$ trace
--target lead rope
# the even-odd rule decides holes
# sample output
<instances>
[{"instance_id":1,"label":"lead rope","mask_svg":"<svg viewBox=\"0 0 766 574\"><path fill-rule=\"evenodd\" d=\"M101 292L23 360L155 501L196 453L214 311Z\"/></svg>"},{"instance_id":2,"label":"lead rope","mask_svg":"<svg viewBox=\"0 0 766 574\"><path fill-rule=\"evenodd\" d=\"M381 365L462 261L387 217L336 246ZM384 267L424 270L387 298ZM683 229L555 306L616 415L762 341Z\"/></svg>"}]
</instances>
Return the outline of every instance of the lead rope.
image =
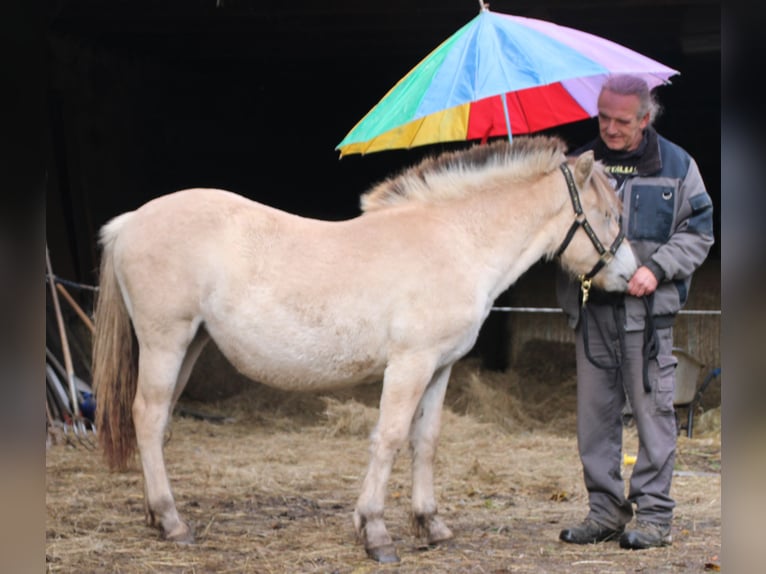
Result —
<instances>
[{"instance_id":1,"label":"lead rope","mask_svg":"<svg viewBox=\"0 0 766 574\"><path fill-rule=\"evenodd\" d=\"M619 351L615 351L615 357L612 364L603 363L592 356L590 351L589 334L589 323L588 319L589 313L588 309L586 305L588 301L591 284L591 279L581 279L581 294L582 298L581 307L581 313L583 334L584 348L586 356L591 364L602 370L613 370L622 367L622 358L624 354L624 330L618 328L619 346ZM611 305L614 319L616 325L620 325L619 309L617 305ZM604 337L602 333L602 341Z\"/></svg>"},{"instance_id":2,"label":"lead rope","mask_svg":"<svg viewBox=\"0 0 766 574\"><path fill-rule=\"evenodd\" d=\"M619 349L612 364L603 363L594 358L590 352L587 303L589 298L591 279L581 279L581 286L580 293L582 298L581 309L584 349L589 362L601 370L613 370L621 367L625 346L625 331L621 327L623 322L620 312L620 308L624 309L624 305L612 304L613 316L618 331ZM649 362L657 357L659 346L653 315L653 294L642 297L646 312L642 358L643 360L643 386L646 393L651 392L651 385L648 372Z\"/></svg>"},{"instance_id":3,"label":"lead rope","mask_svg":"<svg viewBox=\"0 0 766 574\"><path fill-rule=\"evenodd\" d=\"M650 361L656 359L659 349L659 342L654 321L653 311L654 293L642 297L646 311L644 331L643 358L643 382L645 393L651 392L651 384L649 380L648 370Z\"/></svg>"}]
</instances>

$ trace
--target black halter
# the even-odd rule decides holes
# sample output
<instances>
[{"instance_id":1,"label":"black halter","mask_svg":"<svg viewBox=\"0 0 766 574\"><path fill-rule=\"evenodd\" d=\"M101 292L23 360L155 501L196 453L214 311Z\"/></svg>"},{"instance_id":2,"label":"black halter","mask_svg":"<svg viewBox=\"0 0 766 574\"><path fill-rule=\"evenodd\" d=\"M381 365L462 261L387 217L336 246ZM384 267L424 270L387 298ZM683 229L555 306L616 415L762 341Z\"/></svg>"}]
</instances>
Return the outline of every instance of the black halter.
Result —
<instances>
[{"instance_id":1,"label":"black halter","mask_svg":"<svg viewBox=\"0 0 766 574\"><path fill-rule=\"evenodd\" d=\"M623 240L625 236L620 218L619 232L607 251L596 235L584 214L581 203L579 193L577 189L571 172L566 162L559 166L566 180L571 200L576 216L563 242L556 252L554 257L559 257L566 249L580 226L587 234L600 257L590 272L579 277L585 291L590 285L590 280L607 264L611 261Z\"/></svg>"}]
</instances>

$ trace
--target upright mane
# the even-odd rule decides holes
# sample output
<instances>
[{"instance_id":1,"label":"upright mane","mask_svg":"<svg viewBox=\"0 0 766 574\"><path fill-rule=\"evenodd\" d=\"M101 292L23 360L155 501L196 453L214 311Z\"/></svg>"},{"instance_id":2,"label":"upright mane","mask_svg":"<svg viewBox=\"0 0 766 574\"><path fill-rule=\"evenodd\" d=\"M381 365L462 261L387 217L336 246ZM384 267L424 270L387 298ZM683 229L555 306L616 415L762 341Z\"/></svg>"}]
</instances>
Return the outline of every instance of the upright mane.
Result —
<instances>
[{"instance_id":1,"label":"upright mane","mask_svg":"<svg viewBox=\"0 0 766 574\"><path fill-rule=\"evenodd\" d=\"M619 217L622 212L623 201L614 193L614 188L601 161L595 161L591 177L592 186L596 193L598 204L603 211L611 211L615 216Z\"/></svg>"},{"instance_id":2,"label":"upright mane","mask_svg":"<svg viewBox=\"0 0 766 574\"><path fill-rule=\"evenodd\" d=\"M530 180L549 173L560 165L565 159L566 145L560 138L553 136L516 137L511 143L504 139L483 145L478 144L466 149L444 153L426 158L419 163L375 185L360 197L361 210L366 212L412 201L426 202L461 197L467 193L476 193L476 186L470 182L480 183L488 178L500 175L510 180Z\"/></svg>"}]
</instances>

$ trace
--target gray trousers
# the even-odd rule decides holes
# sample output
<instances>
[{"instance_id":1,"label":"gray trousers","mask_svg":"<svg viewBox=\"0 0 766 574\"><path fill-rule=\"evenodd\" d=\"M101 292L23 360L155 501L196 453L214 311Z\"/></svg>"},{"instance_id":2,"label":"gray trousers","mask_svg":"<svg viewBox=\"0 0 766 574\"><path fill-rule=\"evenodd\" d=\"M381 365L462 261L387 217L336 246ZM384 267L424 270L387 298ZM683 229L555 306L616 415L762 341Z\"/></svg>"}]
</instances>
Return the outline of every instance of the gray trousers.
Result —
<instances>
[{"instance_id":1,"label":"gray trousers","mask_svg":"<svg viewBox=\"0 0 766 574\"><path fill-rule=\"evenodd\" d=\"M643 331L619 333L618 324L622 330L623 319L612 306L588 304L587 308L588 352L600 365L612 366L621 361L620 368L605 369L594 365L586 355L582 318L576 330L577 386L577 432L579 453L582 462L590 509L588 517L605 526L617 528L631 521L635 504L637 518L648 521L670 523L675 502L669 497L676 449L677 429L673 403L676 358L672 355L672 328L657 329L659 351L656 358L649 361L648 373L652 391L645 393L643 382ZM631 475L627 498L621 470L623 427L622 417L627 393L640 440L637 458Z\"/></svg>"}]
</instances>

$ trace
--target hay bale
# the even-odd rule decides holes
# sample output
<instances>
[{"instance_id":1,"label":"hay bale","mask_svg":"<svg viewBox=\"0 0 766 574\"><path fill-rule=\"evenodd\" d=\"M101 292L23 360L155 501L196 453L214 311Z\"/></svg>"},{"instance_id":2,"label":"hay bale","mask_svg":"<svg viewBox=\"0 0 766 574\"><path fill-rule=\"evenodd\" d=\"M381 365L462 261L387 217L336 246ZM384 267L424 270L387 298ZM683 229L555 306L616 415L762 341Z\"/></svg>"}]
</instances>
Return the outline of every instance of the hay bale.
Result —
<instances>
[{"instance_id":1,"label":"hay bale","mask_svg":"<svg viewBox=\"0 0 766 574\"><path fill-rule=\"evenodd\" d=\"M330 437L346 436L351 437L365 437L370 435L377 421L379 414L379 409L361 403L353 399L342 401L333 397L322 397L325 404L325 414L326 421L323 427L324 435Z\"/></svg>"}]
</instances>

